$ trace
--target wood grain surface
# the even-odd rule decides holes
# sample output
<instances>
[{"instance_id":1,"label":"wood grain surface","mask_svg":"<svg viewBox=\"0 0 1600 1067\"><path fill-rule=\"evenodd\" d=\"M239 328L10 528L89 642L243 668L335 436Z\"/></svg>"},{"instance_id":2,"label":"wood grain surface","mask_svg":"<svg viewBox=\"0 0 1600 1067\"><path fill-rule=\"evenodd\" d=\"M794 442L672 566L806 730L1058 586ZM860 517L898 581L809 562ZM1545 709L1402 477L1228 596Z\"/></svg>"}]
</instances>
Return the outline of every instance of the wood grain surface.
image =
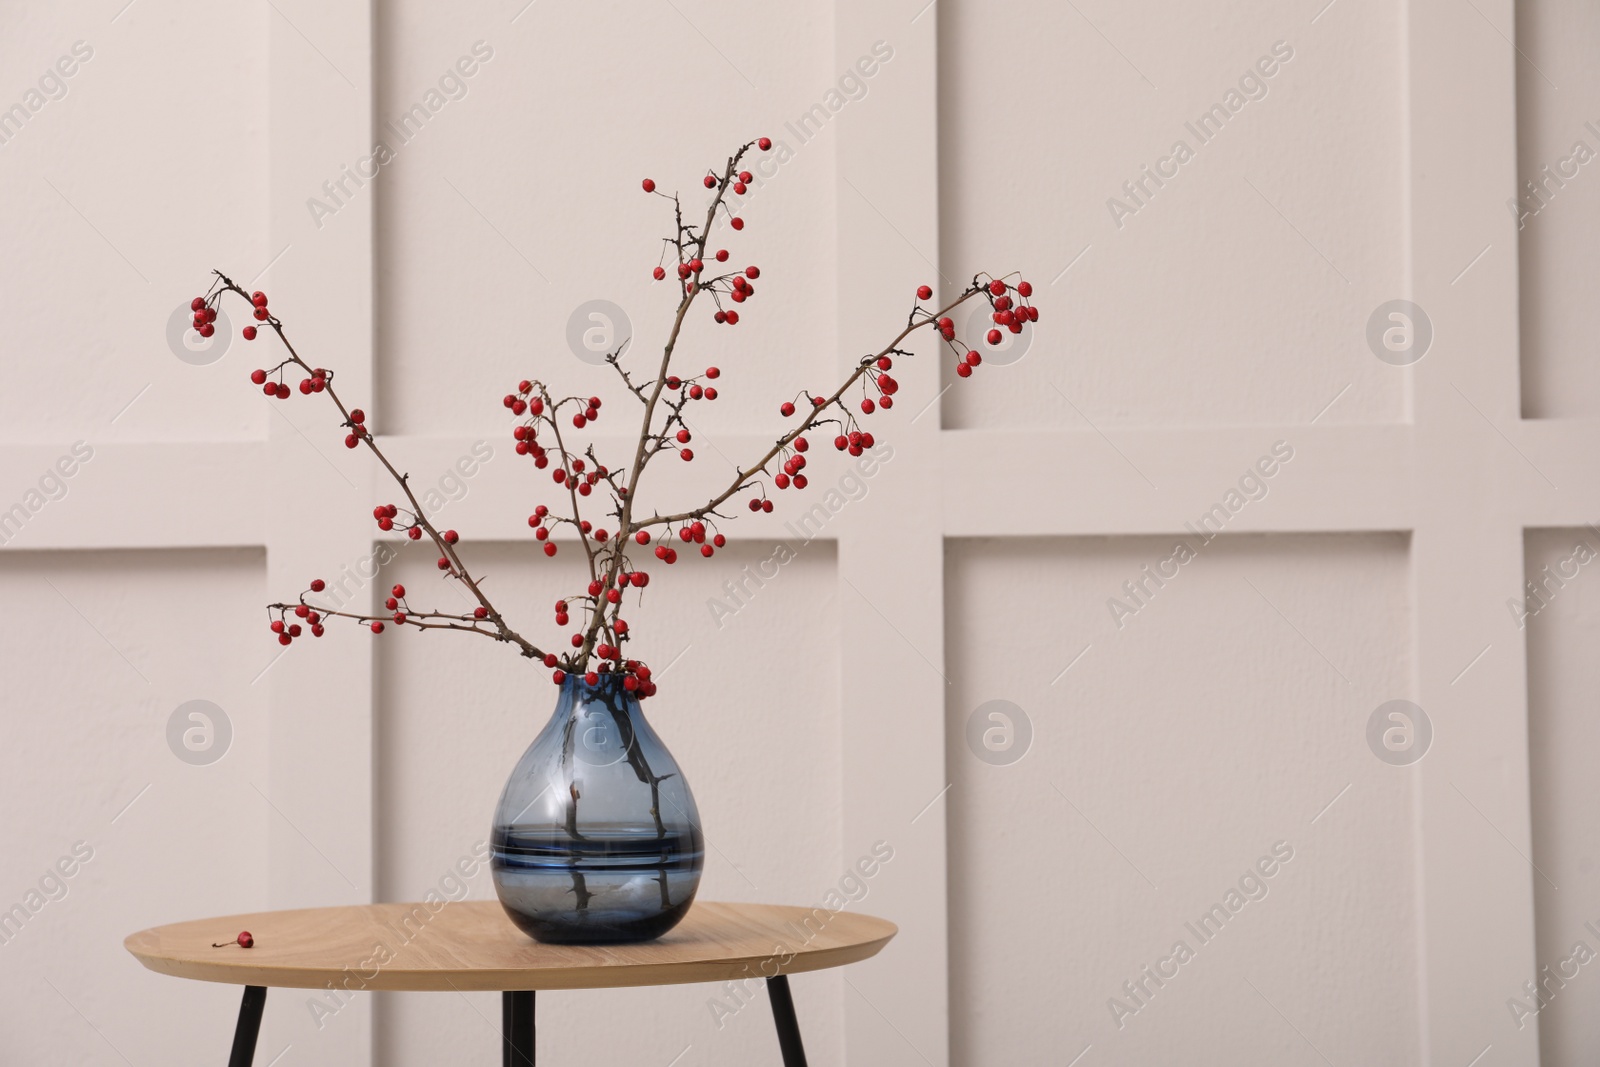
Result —
<instances>
[{"instance_id":1,"label":"wood grain surface","mask_svg":"<svg viewBox=\"0 0 1600 1067\"><path fill-rule=\"evenodd\" d=\"M128 950L152 971L190 979L244 985L382 990L541 990L660 985L756 978L836 967L875 956L896 933L895 924L873 916L788 906L698 902L678 926L655 942L618 945L545 945L518 931L496 901L465 901L433 905L396 903L255 913L176 923L134 933L124 941ZM254 936L253 948L213 947L245 930Z\"/></svg>"}]
</instances>

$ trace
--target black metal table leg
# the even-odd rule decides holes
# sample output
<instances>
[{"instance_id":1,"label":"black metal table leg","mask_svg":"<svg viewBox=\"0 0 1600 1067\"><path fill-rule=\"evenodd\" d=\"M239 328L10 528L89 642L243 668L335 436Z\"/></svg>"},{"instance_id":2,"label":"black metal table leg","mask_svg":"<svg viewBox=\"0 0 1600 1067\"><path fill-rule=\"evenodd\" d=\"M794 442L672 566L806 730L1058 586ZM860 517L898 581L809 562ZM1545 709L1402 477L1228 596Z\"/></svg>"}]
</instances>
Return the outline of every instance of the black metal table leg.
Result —
<instances>
[{"instance_id":1,"label":"black metal table leg","mask_svg":"<svg viewBox=\"0 0 1600 1067\"><path fill-rule=\"evenodd\" d=\"M767 979L767 987L783 1060L784 1067L806 1067L806 1059L787 976L782 974Z\"/></svg>"},{"instance_id":2,"label":"black metal table leg","mask_svg":"<svg viewBox=\"0 0 1600 1067\"><path fill-rule=\"evenodd\" d=\"M535 993L531 991L503 991L502 999L503 1067L533 1067L535 1060Z\"/></svg>"},{"instance_id":3,"label":"black metal table leg","mask_svg":"<svg viewBox=\"0 0 1600 1067\"><path fill-rule=\"evenodd\" d=\"M267 992L266 988L261 986L245 986L228 1067L251 1067L253 1060Z\"/></svg>"}]
</instances>

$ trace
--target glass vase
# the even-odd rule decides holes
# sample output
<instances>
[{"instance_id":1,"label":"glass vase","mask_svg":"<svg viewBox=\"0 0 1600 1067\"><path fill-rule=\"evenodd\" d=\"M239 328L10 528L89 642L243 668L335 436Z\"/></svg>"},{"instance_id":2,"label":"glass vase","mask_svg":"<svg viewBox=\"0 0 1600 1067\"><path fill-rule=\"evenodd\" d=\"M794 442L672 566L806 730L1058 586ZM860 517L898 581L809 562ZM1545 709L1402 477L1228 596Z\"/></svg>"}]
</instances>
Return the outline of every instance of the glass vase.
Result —
<instances>
[{"instance_id":1,"label":"glass vase","mask_svg":"<svg viewBox=\"0 0 1600 1067\"><path fill-rule=\"evenodd\" d=\"M571 674L563 681L554 714L519 760L503 790L493 822L491 868L499 900L516 925L538 941L557 943L637 942L658 938L681 920L693 901L704 866L704 846L696 804L681 770L618 677L602 675L597 685Z\"/></svg>"}]
</instances>

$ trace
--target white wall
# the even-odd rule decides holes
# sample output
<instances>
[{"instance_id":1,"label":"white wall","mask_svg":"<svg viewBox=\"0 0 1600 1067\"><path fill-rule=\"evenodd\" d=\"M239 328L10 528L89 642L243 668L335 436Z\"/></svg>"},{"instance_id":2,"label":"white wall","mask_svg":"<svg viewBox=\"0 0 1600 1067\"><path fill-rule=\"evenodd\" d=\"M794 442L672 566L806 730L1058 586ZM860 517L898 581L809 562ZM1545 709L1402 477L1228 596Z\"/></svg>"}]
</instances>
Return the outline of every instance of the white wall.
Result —
<instances>
[{"instance_id":1,"label":"white wall","mask_svg":"<svg viewBox=\"0 0 1600 1067\"><path fill-rule=\"evenodd\" d=\"M705 897L813 904L875 840L896 850L860 907L899 922L902 935L875 961L794 982L813 1063L1584 1063L1596 1048L1591 967L1519 1023L1512 997L1591 933L1592 567L1563 562L1597 535L1595 371L1586 354L1595 198L1585 164L1520 229L1505 201L1592 132L1593 14L1574 2L1317 0L1306 5L914 0L731 9L708 3L204 4L114 0L89 8L0 10L0 108L83 41L72 77L1 148L0 505L29 513L0 554L0 659L11 694L0 758L0 906L41 904L0 953L0 1062L219 1063L238 993L146 973L119 945L133 929L211 913L418 897L483 836L501 781L550 708L545 675L490 642L342 629L277 659L260 605L371 557L370 507L394 493L314 403L267 404L244 381L265 342L179 359L164 330L214 265L266 290L309 357L335 366L405 469L429 486L488 445L444 515L533 631L573 562L530 555L524 518L544 487L513 454L498 396L534 373L615 398L597 428L603 450L628 433L621 393L566 348L567 315L590 298L624 307L641 357L663 336L670 300L647 277L669 221L637 185L647 175L699 202L698 176L739 140L768 133L789 150L748 199L733 255L762 265L761 292L736 330L690 324L691 362L726 372L696 427L702 461L665 472L661 500L699 493L771 437L779 398L830 385L859 354L891 337L917 283L953 290L976 270L1022 270L1045 314L1025 356L958 382L937 359L903 360L901 406L876 424L895 457L772 585L720 625L709 604L725 578L771 554L787 514L741 520L729 551L661 573L635 619L644 655L672 666L650 715L692 777L711 843ZM540 1056L689 1064L772 1061L775 1043L764 1007L715 1026L704 987L541 996ZM299 993L271 994L259 1063L493 1063L498 1015L492 995L362 997L319 1029ZM1144 1005L1123 991L1279 841L1294 857ZM324 192L476 45L477 69L371 183ZM1293 454L1165 586L1142 576L1279 441ZM1434 342L1414 366L1381 362L1365 339L1373 309L1401 297L1425 308ZM1368 719L1393 698L1421 704L1434 734L1422 761L1394 767L1368 749ZM223 709L232 738L215 763L183 762L167 741L173 710L201 698ZM971 716L995 699L1022 709L1032 738L1022 759L986 763L969 743ZM814 136L792 127L876 47L880 61ZM1204 144L1187 128L1253 70L1263 86ZM402 556L363 586L434 588L426 553ZM1135 202L1124 190L1181 138L1195 155ZM1516 607L1549 566L1564 578L1527 619ZM81 840L93 853L60 888L42 879ZM817 485L842 472L818 455Z\"/></svg>"}]
</instances>

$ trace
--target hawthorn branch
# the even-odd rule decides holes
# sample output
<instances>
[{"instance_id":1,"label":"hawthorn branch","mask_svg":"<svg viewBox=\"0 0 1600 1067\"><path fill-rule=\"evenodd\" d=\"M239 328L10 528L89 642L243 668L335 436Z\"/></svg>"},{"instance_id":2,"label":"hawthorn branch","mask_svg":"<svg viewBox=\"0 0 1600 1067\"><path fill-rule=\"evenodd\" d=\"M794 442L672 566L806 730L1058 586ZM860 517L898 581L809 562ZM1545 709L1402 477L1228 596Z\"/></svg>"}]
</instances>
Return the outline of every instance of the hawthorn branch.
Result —
<instances>
[{"instance_id":1,"label":"hawthorn branch","mask_svg":"<svg viewBox=\"0 0 1600 1067\"><path fill-rule=\"evenodd\" d=\"M716 509L754 481L758 472L766 474L766 467L798 437L817 426L833 420L823 417L830 407L842 406L841 396L874 367L879 358L900 351L899 345L916 330L933 324L967 301L983 292L983 286L975 284L940 312L920 320L914 318L890 343L877 353L864 357L853 373L820 405L814 405L812 414L798 427L785 434L755 463L748 468L740 468L731 485L700 508L668 515L657 514L633 524L621 532L621 536L630 536L636 531L658 525L699 520L716 513Z\"/></svg>"},{"instance_id":2,"label":"hawthorn branch","mask_svg":"<svg viewBox=\"0 0 1600 1067\"><path fill-rule=\"evenodd\" d=\"M665 385L672 358L687 314L701 288L698 279L693 274L680 282L683 294L663 350L661 361L646 404L633 463L630 468L626 494L622 498L622 512L618 534L608 558L602 585L613 589L623 562L626 539L633 531L631 517L640 477L653 453L647 451L656 408ZM680 267L695 258L703 259L712 223L730 188L739 162L755 142L746 142L727 162L698 236L683 226L681 200L673 196L677 221L677 247ZM608 613L603 607L589 623L576 661L580 669L586 665ZM686 234L694 248L695 255L685 258Z\"/></svg>"},{"instance_id":3,"label":"hawthorn branch","mask_svg":"<svg viewBox=\"0 0 1600 1067\"><path fill-rule=\"evenodd\" d=\"M502 640L495 631L483 629L475 624L478 620L471 616L437 612L412 613L408 611L403 625L420 629L445 629L475 633L498 640ZM301 599L299 603L314 611L323 618L333 617L346 618L365 623L393 623L393 614L382 615L351 612L325 608ZM268 605L269 611L288 612L298 606L280 602ZM451 623L433 622L426 623L415 621L419 619L448 619Z\"/></svg>"},{"instance_id":4,"label":"hawthorn branch","mask_svg":"<svg viewBox=\"0 0 1600 1067\"><path fill-rule=\"evenodd\" d=\"M351 416L350 410L338 396L333 386L333 373L328 371L323 376L328 383L325 390L344 418L344 422L368 448L399 486L406 497L416 521L451 565L451 573L467 587L488 614L488 619L495 628L492 635L498 640L515 644L525 657L543 659L545 655L543 651L511 628L483 592L479 584L471 575L453 545L446 542L441 533L432 523L409 485L408 475L401 474L384 454L371 433L357 427ZM291 361L313 377L315 369L300 356L288 338L281 322L277 316L269 313L263 321L275 332L289 354ZM251 295L220 271L213 271L224 290L236 293L251 304Z\"/></svg>"}]
</instances>

